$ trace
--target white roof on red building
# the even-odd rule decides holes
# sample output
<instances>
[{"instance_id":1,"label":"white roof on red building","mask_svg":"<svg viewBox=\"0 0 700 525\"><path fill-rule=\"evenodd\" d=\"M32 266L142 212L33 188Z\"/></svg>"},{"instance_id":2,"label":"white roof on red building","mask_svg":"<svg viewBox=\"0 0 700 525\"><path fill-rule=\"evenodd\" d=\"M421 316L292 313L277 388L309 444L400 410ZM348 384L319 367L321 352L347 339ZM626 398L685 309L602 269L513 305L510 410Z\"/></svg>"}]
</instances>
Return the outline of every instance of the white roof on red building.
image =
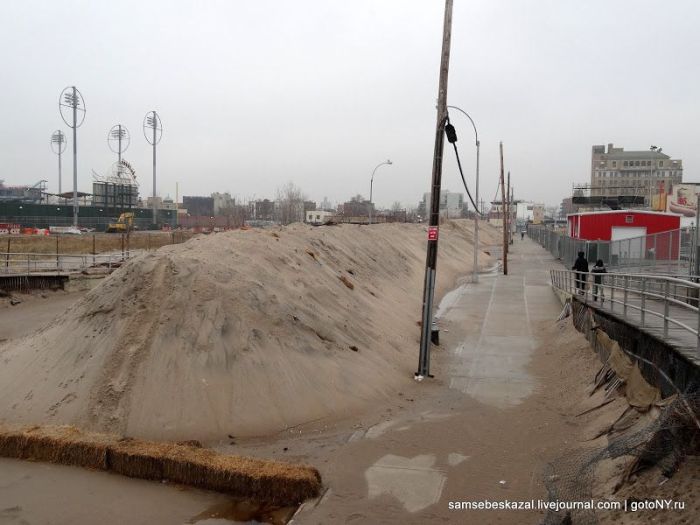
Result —
<instances>
[{"instance_id":1,"label":"white roof on red building","mask_svg":"<svg viewBox=\"0 0 700 525\"><path fill-rule=\"evenodd\" d=\"M680 214L663 212L659 211L643 210L602 210L598 211L586 212L581 212L577 213L567 214L567 218L573 216L586 216L591 215L614 214L647 214L664 216L675 217L680 217Z\"/></svg>"}]
</instances>

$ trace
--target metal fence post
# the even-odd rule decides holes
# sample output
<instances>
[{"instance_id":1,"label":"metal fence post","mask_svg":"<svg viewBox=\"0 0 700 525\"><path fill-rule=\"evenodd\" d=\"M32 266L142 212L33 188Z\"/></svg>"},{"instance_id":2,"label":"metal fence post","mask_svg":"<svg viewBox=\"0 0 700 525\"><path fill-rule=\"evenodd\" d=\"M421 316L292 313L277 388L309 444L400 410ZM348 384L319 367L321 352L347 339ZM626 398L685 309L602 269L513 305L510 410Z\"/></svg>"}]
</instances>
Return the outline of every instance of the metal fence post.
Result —
<instances>
[{"instance_id":1,"label":"metal fence post","mask_svg":"<svg viewBox=\"0 0 700 525\"><path fill-rule=\"evenodd\" d=\"M623 305L623 315L626 316L627 314L628 288L629 288L629 276L625 274L624 279L624 284Z\"/></svg>"},{"instance_id":2,"label":"metal fence post","mask_svg":"<svg viewBox=\"0 0 700 525\"><path fill-rule=\"evenodd\" d=\"M668 328L669 306L668 296L669 294L669 282L670 281L666 280L664 290L664 337L668 337Z\"/></svg>"},{"instance_id":3,"label":"metal fence post","mask_svg":"<svg viewBox=\"0 0 700 525\"><path fill-rule=\"evenodd\" d=\"M700 352L700 305L697 310L698 316L698 323L697 327L698 333L697 335L698 339L697 344L697 348Z\"/></svg>"},{"instance_id":4,"label":"metal fence post","mask_svg":"<svg viewBox=\"0 0 700 525\"><path fill-rule=\"evenodd\" d=\"M612 312L614 308L614 296L616 280L616 276L614 274L611 279L612 283L611 285L610 302L610 308Z\"/></svg>"},{"instance_id":5,"label":"metal fence post","mask_svg":"<svg viewBox=\"0 0 700 525\"><path fill-rule=\"evenodd\" d=\"M643 328L645 325L645 311L646 283L646 279L642 277L641 282L641 308L640 312L641 316L641 327Z\"/></svg>"}]
</instances>

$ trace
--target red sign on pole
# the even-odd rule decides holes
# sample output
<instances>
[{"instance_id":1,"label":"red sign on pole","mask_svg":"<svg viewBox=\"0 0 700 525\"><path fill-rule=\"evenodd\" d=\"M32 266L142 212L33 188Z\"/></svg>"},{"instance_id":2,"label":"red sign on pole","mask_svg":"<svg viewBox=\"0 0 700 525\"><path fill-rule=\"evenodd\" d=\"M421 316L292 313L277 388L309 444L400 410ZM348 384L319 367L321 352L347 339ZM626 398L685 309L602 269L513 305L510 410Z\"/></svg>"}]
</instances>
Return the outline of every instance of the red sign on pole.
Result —
<instances>
[{"instance_id":1,"label":"red sign on pole","mask_svg":"<svg viewBox=\"0 0 700 525\"><path fill-rule=\"evenodd\" d=\"M437 241L438 239L438 227L436 226L429 226L428 231L428 240L431 241Z\"/></svg>"}]
</instances>

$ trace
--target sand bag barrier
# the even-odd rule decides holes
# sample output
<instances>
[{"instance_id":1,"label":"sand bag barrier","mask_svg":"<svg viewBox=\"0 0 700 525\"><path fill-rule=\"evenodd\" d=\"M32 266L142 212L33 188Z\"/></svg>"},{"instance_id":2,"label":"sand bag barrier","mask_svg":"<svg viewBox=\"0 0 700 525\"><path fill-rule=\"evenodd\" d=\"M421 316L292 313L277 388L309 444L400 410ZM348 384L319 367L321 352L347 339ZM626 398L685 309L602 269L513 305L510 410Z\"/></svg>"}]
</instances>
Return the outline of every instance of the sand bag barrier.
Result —
<instances>
[{"instance_id":1,"label":"sand bag barrier","mask_svg":"<svg viewBox=\"0 0 700 525\"><path fill-rule=\"evenodd\" d=\"M320 493L321 479L317 470L311 466L291 464L268 460L221 454L213 450L194 446L163 442L153 442L104 434L83 432L73 426L41 426L8 428L0 426L0 456L21 459L47 462L113 472L131 477L153 480L161 480L229 494L239 497L285 506L297 504Z\"/></svg>"}]
</instances>

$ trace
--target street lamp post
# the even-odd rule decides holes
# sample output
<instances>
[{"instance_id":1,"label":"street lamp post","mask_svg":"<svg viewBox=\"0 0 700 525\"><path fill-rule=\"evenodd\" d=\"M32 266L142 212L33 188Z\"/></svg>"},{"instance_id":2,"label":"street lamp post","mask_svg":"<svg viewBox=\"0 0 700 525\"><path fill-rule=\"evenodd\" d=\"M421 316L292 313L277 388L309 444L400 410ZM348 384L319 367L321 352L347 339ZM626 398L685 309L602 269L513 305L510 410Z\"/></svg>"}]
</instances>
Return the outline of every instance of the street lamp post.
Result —
<instances>
[{"instance_id":1,"label":"street lamp post","mask_svg":"<svg viewBox=\"0 0 700 525\"><path fill-rule=\"evenodd\" d=\"M379 167L383 165L392 165L392 161L388 159L387 161L381 163L374 168L371 178L370 187L369 210L369 219L368 221L371 226L372 223L372 206L373 184L373 179L376 172Z\"/></svg>"},{"instance_id":2,"label":"street lamp post","mask_svg":"<svg viewBox=\"0 0 700 525\"><path fill-rule=\"evenodd\" d=\"M473 255L473 282L477 283L478 279L479 227L479 220L480 210L478 209L479 199L479 170L480 148L480 142L478 138L478 132L474 122L470 115L459 107L448 105L447 109L454 109L460 112L466 116L472 124L475 134L476 156L476 175L475 198L475 202L477 206L475 210L475 227Z\"/></svg>"}]
</instances>

